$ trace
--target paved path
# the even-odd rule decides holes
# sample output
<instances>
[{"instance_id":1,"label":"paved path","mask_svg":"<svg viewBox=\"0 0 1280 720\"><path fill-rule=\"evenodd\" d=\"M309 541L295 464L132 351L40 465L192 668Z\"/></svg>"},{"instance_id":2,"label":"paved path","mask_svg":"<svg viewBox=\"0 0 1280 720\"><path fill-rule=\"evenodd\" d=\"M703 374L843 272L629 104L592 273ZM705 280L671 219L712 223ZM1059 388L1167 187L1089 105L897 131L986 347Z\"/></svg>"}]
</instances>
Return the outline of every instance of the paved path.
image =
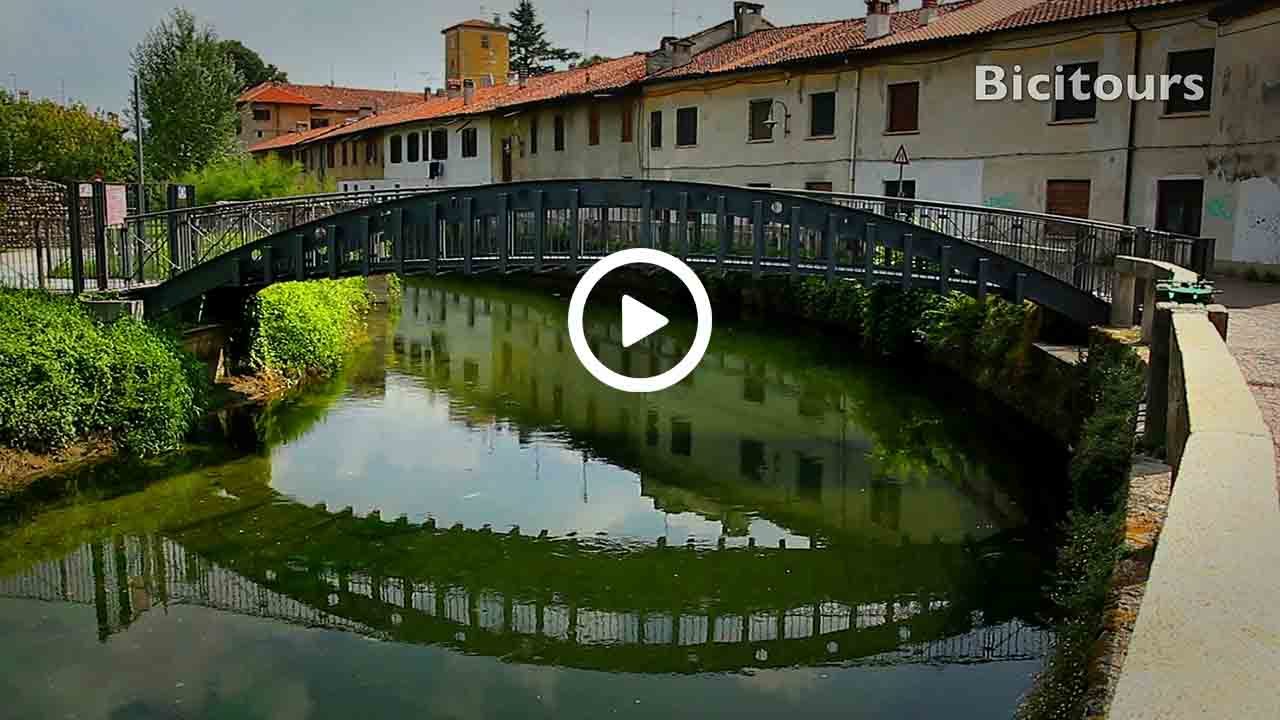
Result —
<instances>
[{"instance_id":1,"label":"paved path","mask_svg":"<svg viewBox=\"0 0 1280 720\"><path fill-rule=\"evenodd\" d=\"M1272 432L1277 460L1277 486L1280 490L1280 284L1250 283L1228 277L1214 280L1221 292L1217 300L1230 309L1228 336L1228 346L1241 368L1262 412L1265 421Z\"/></svg>"}]
</instances>

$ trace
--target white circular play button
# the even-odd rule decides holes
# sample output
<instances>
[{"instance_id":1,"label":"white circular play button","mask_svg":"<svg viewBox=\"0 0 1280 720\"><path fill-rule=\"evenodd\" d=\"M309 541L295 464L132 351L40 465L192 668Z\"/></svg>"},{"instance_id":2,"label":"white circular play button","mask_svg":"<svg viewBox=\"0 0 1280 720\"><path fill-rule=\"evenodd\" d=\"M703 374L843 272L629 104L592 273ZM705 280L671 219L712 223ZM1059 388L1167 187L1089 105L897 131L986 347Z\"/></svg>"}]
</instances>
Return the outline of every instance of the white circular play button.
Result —
<instances>
[{"instance_id":1,"label":"white circular play button","mask_svg":"<svg viewBox=\"0 0 1280 720\"><path fill-rule=\"evenodd\" d=\"M637 248L613 253L593 265L578 283L570 301L568 323L571 345L583 366L602 383L620 391L636 393L658 392L679 383L695 369L708 348L712 330L712 318L710 301L705 289L692 269L675 257L657 250ZM635 264L651 265L664 269L680 279L694 300L698 321L692 347L681 361L665 372L652 377L635 378L620 374L605 366L593 353L587 340L583 324L586 303L592 290L609 273L621 267ZM660 330L669 323L667 318L628 295L623 295L621 306L623 348L629 347Z\"/></svg>"}]
</instances>

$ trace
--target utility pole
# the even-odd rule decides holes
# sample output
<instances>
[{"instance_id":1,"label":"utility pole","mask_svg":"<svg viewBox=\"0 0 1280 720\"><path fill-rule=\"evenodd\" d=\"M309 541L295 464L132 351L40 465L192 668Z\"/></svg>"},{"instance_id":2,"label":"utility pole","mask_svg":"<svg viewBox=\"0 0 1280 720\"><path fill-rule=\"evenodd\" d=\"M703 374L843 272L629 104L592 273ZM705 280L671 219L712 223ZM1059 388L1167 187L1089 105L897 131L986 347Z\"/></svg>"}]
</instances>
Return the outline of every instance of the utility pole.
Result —
<instances>
[{"instance_id":1,"label":"utility pole","mask_svg":"<svg viewBox=\"0 0 1280 720\"><path fill-rule=\"evenodd\" d=\"M144 136L143 122L140 110L140 86L138 77L135 72L133 79L133 104L135 131L137 146L138 178L138 214L144 214L146 210L146 193L143 144Z\"/></svg>"}]
</instances>

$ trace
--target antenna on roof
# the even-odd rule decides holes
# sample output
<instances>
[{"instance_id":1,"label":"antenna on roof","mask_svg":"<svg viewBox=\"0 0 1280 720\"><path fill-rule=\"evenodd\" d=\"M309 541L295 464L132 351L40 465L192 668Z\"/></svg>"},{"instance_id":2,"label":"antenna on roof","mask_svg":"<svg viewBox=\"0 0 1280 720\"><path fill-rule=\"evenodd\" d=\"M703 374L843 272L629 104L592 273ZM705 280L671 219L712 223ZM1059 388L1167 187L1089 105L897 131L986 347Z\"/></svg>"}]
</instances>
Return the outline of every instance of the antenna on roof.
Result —
<instances>
[{"instance_id":1,"label":"antenna on roof","mask_svg":"<svg viewBox=\"0 0 1280 720\"><path fill-rule=\"evenodd\" d=\"M676 2L676 0L672 0L671 13L670 12L671 20L671 36L677 36L677 18L678 12Z\"/></svg>"},{"instance_id":2,"label":"antenna on roof","mask_svg":"<svg viewBox=\"0 0 1280 720\"><path fill-rule=\"evenodd\" d=\"M589 3L585 10L585 22L584 47L582 57L582 62L586 62L590 57L590 23L591 11ZM590 80L590 67L588 66L585 77L588 83Z\"/></svg>"}]
</instances>

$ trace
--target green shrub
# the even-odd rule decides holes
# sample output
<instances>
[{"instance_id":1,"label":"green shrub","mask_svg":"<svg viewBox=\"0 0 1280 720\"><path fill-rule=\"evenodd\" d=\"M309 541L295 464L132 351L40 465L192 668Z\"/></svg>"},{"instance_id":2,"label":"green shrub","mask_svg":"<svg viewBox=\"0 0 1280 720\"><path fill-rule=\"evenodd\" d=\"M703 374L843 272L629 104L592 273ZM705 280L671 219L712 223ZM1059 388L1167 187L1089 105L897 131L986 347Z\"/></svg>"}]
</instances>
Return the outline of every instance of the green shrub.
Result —
<instances>
[{"instance_id":1,"label":"green shrub","mask_svg":"<svg viewBox=\"0 0 1280 720\"><path fill-rule=\"evenodd\" d=\"M197 415L204 398L203 376L196 361L180 349L176 340L139 321L127 318L105 327L95 323L76 300L28 291L0 291L0 444L40 452L58 449L92 433L109 433L126 453L149 456L177 447Z\"/></svg>"},{"instance_id":2,"label":"green shrub","mask_svg":"<svg viewBox=\"0 0 1280 720\"><path fill-rule=\"evenodd\" d=\"M259 160L243 155L232 155L206 165L198 171L186 173L177 182L196 186L196 197L203 203L226 201L245 201L323 192L332 188L303 173L301 165L297 163L285 163L274 155Z\"/></svg>"},{"instance_id":3,"label":"green shrub","mask_svg":"<svg viewBox=\"0 0 1280 720\"><path fill-rule=\"evenodd\" d=\"M1144 378L1142 364L1129 348L1113 343L1098 341L1090 349L1088 363L1088 399L1093 407L1082 428L1081 437L1070 464L1070 480L1074 506L1083 511L1109 510L1115 507L1124 491L1135 443L1135 415L1144 391Z\"/></svg>"},{"instance_id":4,"label":"green shrub","mask_svg":"<svg viewBox=\"0 0 1280 720\"><path fill-rule=\"evenodd\" d=\"M290 376L296 376L312 371L327 374L339 369L353 336L359 329L370 304L367 284L362 277L342 280L316 280L275 284L259 292L250 306L248 352L248 364L254 371L271 370Z\"/></svg>"}]
</instances>

